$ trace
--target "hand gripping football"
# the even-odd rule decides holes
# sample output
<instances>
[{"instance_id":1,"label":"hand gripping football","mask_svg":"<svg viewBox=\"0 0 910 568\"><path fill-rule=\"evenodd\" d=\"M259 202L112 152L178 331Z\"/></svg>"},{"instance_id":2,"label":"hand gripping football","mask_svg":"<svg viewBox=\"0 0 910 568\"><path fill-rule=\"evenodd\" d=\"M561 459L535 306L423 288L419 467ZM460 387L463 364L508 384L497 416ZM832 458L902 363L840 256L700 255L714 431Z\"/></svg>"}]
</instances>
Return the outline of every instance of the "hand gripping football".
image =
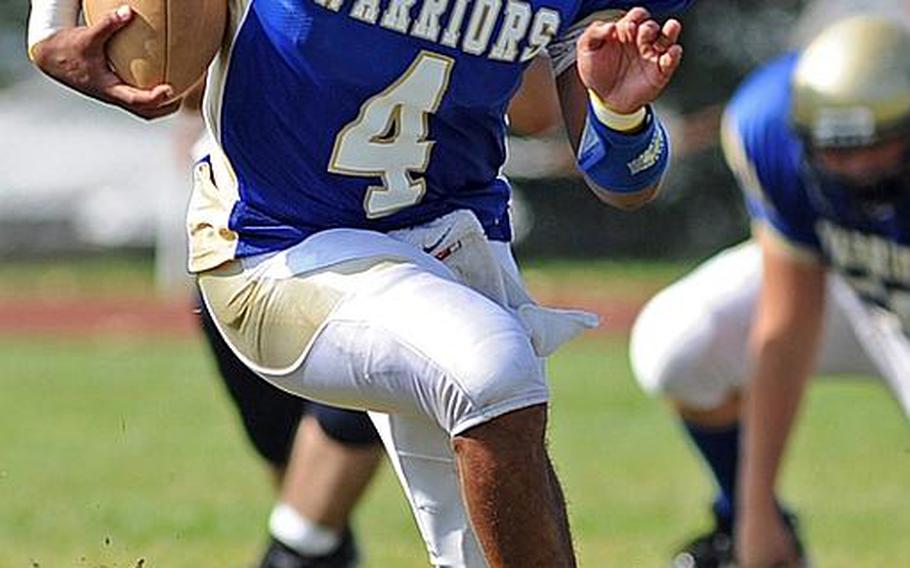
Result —
<instances>
[{"instance_id":1,"label":"hand gripping football","mask_svg":"<svg viewBox=\"0 0 910 568\"><path fill-rule=\"evenodd\" d=\"M115 34L108 44L108 57L114 69L123 81L133 86L146 89L165 83L173 85L176 98L192 88L204 75L208 65L221 46L225 28L227 12L227 0L83 0L83 8L86 20L90 25L124 4L132 8L133 18L127 26Z\"/></svg>"}]
</instances>

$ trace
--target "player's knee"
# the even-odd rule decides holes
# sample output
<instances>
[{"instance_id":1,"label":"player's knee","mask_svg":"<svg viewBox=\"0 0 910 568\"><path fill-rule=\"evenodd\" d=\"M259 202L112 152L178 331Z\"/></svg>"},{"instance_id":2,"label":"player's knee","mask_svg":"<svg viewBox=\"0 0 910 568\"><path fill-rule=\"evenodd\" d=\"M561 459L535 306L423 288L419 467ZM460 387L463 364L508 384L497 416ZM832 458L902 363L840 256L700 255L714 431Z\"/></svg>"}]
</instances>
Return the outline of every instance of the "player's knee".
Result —
<instances>
[{"instance_id":1,"label":"player's knee","mask_svg":"<svg viewBox=\"0 0 910 568\"><path fill-rule=\"evenodd\" d=\"M379 443L379 437L371 421L365 412L341 409L316 403L312 403L311 411L324 433L330 438L342 444L350 446L365 446Z\"/></svg>"},{"instance_id":2,"label":"player's knee","mask_svg":"<svg viewBox=\"0 0 910 568\"><path fill-rule=\"evenodd\" d=\"M630 361L635 378L644 391L655 396L662 396L685 403L703 398L708 390L712 390L711 347L716 327L708 314L698 320L682 318L669 302L671 298L659 296L647 304L634 324L630 340Z\"/></svg>"},{"instance_id":3,"label":"player's knee","mask_svg":"<svg viewBox=\"0 0 910 568\"><path fill-rule=\"evenodd\" d=\"M510 412L545 403L548 399L548 389L541 360L534 351L529 338L521 329L513 333L500 335L493 340L480 343L473 353L465 353L454 378L461 392L459 397L454 397L450 406L450 433L457 433L486 422Z\"/></svg>"}]
</instances>

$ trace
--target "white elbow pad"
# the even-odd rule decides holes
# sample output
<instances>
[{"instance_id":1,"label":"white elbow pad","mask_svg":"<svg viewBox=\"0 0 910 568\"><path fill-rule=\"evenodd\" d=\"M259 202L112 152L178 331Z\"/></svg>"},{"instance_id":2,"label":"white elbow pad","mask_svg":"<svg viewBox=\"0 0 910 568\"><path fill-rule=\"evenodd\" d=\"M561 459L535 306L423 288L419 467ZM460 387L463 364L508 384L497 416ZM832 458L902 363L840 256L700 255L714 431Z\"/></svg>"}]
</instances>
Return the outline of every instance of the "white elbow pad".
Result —
<instances>
[{"instance_id":1,"label":"white elbow pad","mask_svg":"<svg viewBox=\"0 0 910 568\"><path fill-rule=\"evenodd\" d=\"M33 48L37 44L61 29L71 28L78 25L78 18L80 11L80 0L32 0L28 26L28 49L29 57L33 59Z\"/></svg>"}]
</instances>

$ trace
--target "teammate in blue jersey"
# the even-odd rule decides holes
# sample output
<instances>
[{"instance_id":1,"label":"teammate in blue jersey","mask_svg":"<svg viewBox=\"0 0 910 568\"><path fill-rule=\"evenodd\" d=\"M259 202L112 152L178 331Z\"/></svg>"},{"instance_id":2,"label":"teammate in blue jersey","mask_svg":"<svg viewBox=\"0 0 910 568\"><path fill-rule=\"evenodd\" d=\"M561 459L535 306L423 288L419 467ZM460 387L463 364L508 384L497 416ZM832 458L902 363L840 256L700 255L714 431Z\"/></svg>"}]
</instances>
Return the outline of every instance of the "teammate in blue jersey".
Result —
<instances>
[{"instance_id":1,"label":"teammate in blue jersey","mask_svg":"<svg viewBox=\"0 0 910 568\"><path fill-rule=\"evenodd\" d=\"M587 313L538 307L524 289L509 249L508 182L501 172L506 153L505 110L527 64L546 49L552 57L571 141L578 149L579 165L596 194L606 202L633 209L654 197L669 159L669 140L650 104L670 81L682 58L679 21L654 19L685 8L691 1L465 0L233 0L224 48L209 70L205 111L217 148L195 167L196 185L189 210L190 263L216 325L237 356L263 378L296 394L339 406L368 409L403 486L434 566L573 566L575 561L563 497L544 444L549 394L542 360L567 339L595 323ZM33 1L31 55L48 74L84 92L146 117L167 113L168 85L141 92L121 84L104 64L103 43L133 16L120 9L91 29L58 26L62 13L78 13L78 1Z\"/></svg>"},{"instance_id":2,"label":"teammate in blue jersey","mask_svg":"<svg viewBox=\"0 0 910 568\"><path fill-rule=\"evenodd\" d=\"M726 157L742 188L754 223L755 241L724 252L651 300L634 327L631 349L633 369L645 389L671 398L695 447L707 462L720 491L714 505L716 530L691 542L675 559L674 566L710 568L730 565L736 556L740 566L801 566L803 556L791 517L774 498L779 466L809 374L873 375L887 384L906 414L910 415L910 86L910 31L892 20L871 16L846 18L827 28L802 52L785 55L754 73L740 88L726 110L722 135Z\"/></svg>"}]
</instances>

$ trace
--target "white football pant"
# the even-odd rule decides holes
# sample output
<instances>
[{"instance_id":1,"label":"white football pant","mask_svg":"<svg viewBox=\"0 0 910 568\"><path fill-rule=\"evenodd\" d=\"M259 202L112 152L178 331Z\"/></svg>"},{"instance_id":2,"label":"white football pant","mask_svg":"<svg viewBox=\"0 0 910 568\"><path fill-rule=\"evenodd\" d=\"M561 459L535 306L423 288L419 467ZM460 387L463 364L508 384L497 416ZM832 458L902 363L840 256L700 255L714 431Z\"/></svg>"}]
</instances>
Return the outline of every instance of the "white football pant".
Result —
<instances>
[{"instance_id":1,"label":"white football pant","mask_svg":"<svg viewBox=\"0 0 910 568\"><path fill-rule=\"evenodd\" d=\"M693 272L659 293L646 305L633 327L630 349L633 372L643 388L650 393L666 396L694 409L707 410L718 407L743 386L754 368L748 350L748 339L761 284L761 252L757 244L748 242L722 252L704 263ZM816 370L819 375L857 375L876 378L886 383L906 414L910 417L910 342L895 319L877 309L868 308L839 276L830 273L827 285L826 313Z\"/></svg>"}]
</instances>

